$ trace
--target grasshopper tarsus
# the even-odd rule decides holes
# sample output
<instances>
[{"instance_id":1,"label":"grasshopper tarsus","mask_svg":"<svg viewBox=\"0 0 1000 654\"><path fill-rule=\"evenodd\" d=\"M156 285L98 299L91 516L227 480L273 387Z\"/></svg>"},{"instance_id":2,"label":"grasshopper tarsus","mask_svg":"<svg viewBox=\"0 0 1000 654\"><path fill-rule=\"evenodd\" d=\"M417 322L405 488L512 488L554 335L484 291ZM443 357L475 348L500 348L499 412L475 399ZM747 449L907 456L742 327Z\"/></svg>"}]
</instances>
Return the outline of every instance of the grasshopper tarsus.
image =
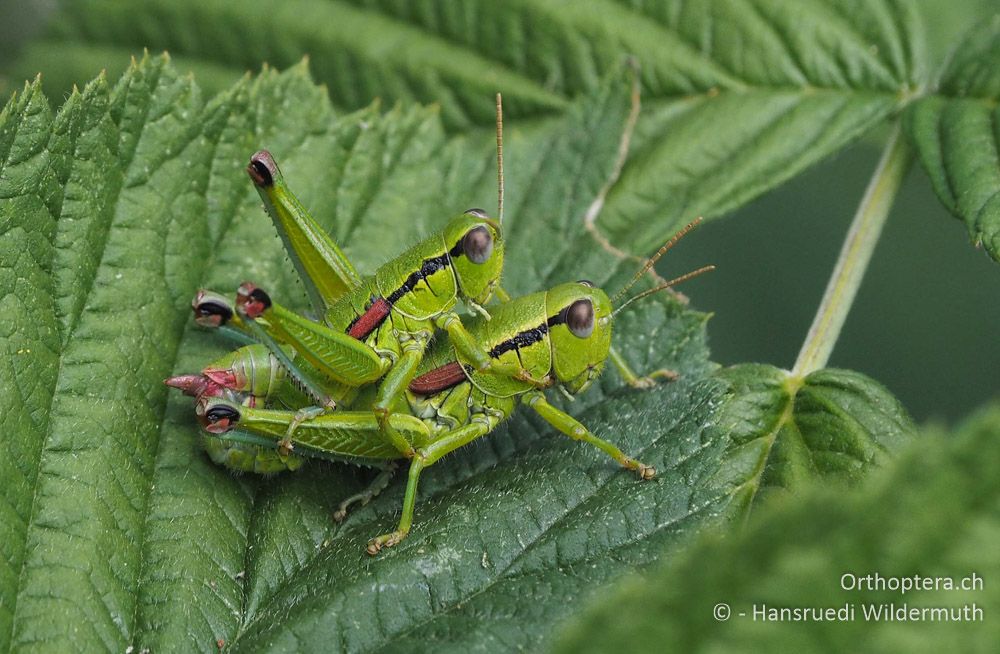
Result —
<instances>
[{"instance_id":1,"label":"grasshopper tarsus","mask_svg":"<svg viewBox=\"0 0 1000 654\"><path fill-rule=\"evenodd\" d=\"M656 380L648 376L640 377L630 381L629 384L633 389L646 390L654 388L657 384Z\"/></svg>"},{"instance_id":2,"label":"grasshopper tarsus","mask_svg":"<svg viewBox=\"0 0 1000 654\"><path fill-rule=\"evenodd\" d=\"M636 473L637 476L642 480L650 480L656 478L656 471L655 467L643 463L637 460L630 458L626 458L622 463L623 467Z\"/></svg>"},{"instance_id":3,"label":"grasshopper tarsus","mask_svg":"<svg viewBox=\"0 0 1000 654\"><path fill-rule=\"evenodd\" d=\"M667 382L673 382L679 380L680 374L672 369L662 368L650 373L647 377L654 381L659 378Z\"/></svg>"},{"instance_id":4,"label":"grasshopper tarsus","mask_svg":"<svg viewBox=\"0 0 1000 654\"><path fill-rule=\"evenodd\" d=\"M366 547L366 552L371 556L377 556L381 550L385 548L392 547L398 544L407 536L407 532L396 530L396 531L373 538L369 541Z\"/></svg>"},{"instance_id":5,"label":"grasshopper tarsus","mask_svg":"<svg viewBox=\"0 0 1000 654\"><path fill-rule=\"evenodd\" d=\"M675 371L666 368L656 370L644 376L632 378L626 380L630 387L641 390L646 390L654 388L659 384L659 380L666 382L673 382L679 379L680 374Z\"/></svg>"}]
</instances>

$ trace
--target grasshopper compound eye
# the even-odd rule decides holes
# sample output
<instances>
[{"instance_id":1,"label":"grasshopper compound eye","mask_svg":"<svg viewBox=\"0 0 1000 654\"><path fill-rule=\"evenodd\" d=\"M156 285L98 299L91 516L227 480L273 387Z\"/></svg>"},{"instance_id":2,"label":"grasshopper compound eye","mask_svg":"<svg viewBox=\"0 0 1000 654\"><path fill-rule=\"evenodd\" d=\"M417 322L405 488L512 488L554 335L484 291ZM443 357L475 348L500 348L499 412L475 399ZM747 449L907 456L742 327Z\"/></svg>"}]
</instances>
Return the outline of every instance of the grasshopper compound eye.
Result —
<instances>
[{"instance_id":1,"label":"grasshopper compound eye","mask_svg":"<svg viewBox=\"0 0 1000 654\"><path fill-rule=\"evenodd\" d=\"M192 304L196 324L205 327L214 328L227 324L232 317L233 311L226 299L207 291L199 291Z\"/></svg>"},{"instance_id":2,"label":"grasshopper compound eye","mask_svg":"<svg viewBox=\"0 0 1000 654\"><path fill-rule=\"evenodd\" d=\"M274 183L274 178L279 172L276 164L271 154L266 150L261 150L254 154L251 158L246 170L253 183L259 187L271 187Z\"/></svg>"},{"instance_id":3,"label":"grasshopper compound eye","mask_svg":"<svg viewBox=\"0 0 1000 654\"><path fill-rule=\"evenodd\" d=\"M233 429L240 419L240 413L235 409L226 405L215 405L205 410L203 405L200 404L196 409L196 413L204 429L210 433L217 434L223 434Z\"/></svg>"},{"instance_id":4,"label":"grasshopper compound eye","mask_svg":"<svg viewBox=\"0 0 1000 654\"><path fill-rule=\"evenodd\" d=\"M488 229L483 226L479 226L469 231L463 238L462 243L463 250L466 256L471 261L476 264L481 264L487 261L492 253L493 249L493 239Z\"/></svg>"},{"instance_id":5,"label":"grasshopper compound eye","mask_svg":"<svg viewBox=\"0 0 1000 654\"><path fill-rule=\"evenodd\" d=\"M576 301L566 310L565 319L568 328L573 335L581 339L589 337L593 331L594 325L594 310L591 301L585 299Z\"/></svg>"},{"instance_id":6,"label":"grasshopper compound eye","mask_svg":"<svg viewBox=\"0 0 1000 654\"><path fill-rule=\"evenodd\" d=\"M475 217L484 219L488 217L483 209L477 208L470 208L463 212L466 215L470 215Z\"/></svg>"}]
</instances>

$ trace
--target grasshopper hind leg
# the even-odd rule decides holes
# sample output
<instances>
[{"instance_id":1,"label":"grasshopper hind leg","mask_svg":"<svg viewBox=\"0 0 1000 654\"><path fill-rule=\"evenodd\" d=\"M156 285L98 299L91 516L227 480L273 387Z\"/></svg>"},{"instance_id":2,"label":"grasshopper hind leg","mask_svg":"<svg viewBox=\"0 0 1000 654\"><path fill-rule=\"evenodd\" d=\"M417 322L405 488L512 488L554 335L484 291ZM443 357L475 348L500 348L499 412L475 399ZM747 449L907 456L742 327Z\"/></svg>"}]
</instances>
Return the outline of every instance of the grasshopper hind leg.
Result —
<instances>
[{"instance_id":1,"label":"grasshopper hind leg","mask_svg":"<svg viewBox=\"0 0 1000 654\"><path fill-rule=\"evenodd\" d=\"M348 511L352 505L356 504L361 507L366 505L388 487L390 481L398 469L398 462L392 461L386 465L364 490L348 497L341 501L333 516L334 521L339 523L346 519Z\"/></svg>"}]
</instances>

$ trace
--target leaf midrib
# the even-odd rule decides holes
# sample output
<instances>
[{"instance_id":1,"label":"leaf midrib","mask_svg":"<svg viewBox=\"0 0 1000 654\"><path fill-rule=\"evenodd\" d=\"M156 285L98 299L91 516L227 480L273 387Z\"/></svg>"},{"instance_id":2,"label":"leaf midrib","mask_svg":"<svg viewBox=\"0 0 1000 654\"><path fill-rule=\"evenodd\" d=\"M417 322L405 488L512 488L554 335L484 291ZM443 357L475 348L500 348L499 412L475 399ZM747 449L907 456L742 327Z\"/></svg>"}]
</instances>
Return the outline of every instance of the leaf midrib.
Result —
<instances>
[{"instance_id":1,"label":"leaf midrib","mask_svg":"<svg viewBox=\"0 0 1000 654\"><path fill-rule=\"evenodd\" d=\"M233 220L240 205L239 201L234 206L234 213L225 216L207 257L202 258L202 277L217 264L220 247L233 227ZM146 574L146 544L150 530L151 514L148 510L143 512L144 518L141 531L137 579L141 580ZM142 641L147 633L140 631L139 616L145 608L143 600L143 589L141 584L137 590L132 626L133 634L133 645ZM245 550L245 557L249 558L252 550L248 546L253 526L259 512L255 510L261 487L256 484L250 494L248 513L250 520L247 528ZM165 419L169 404L165 397L161 405L159 422L160 426L156 446L152 454L153 460L158 460L165 439L163 431L167 423ZM207 175L208 180L213 179L213 172L218 148L227 130L222 129L212 144ZM175 370L182 349L181 345L190 326L185 325L179 336L170 361L170 371ZM242 578L241 590L240 625L248 603L250 579L248 574ZM302 130L296 143L290 145L288 152L294 152L300 150L308 139L314 136L310 131ZM252 102L248 101L249 112L256 124L258 118L257 111ZM206 183L201 195L206 201L212 185ZM211 109L211 105L207 104L201 108L203 115ZM152 492L146 491L146 504L148 508ZM150 491L155 482L155 475L150 478ZM235 87L229 92L234 94L240 91L239 87ZM226 121L234 119L234 114L230 113ZM250 80L246 79L240 84L248 84ZM252 93L252 88L246 88L247 93ZM178 148L178 156L184 149ZM250 569L244 564L244 570Z\"/></svg>"},{"instance_id":2,"label":"leaf midrib","mask_svg":"<svg viewBox=\"0 0 1000 654\"><path fill-rule=\"evenodd\" d=\"M734 496L742 487L752 484L753 488L747 501L743 521L745 525L752 511L753 505L760 488L763 475L767 468L774 446L783 427L787 424L795 427L797 432L799 431L794 419L794 408L796 395L804 383L803 378L794 376L783 371L786 376L781 388L787 399L780 415L769 433L758 438L766 438L766 445L756 469L747 480L738 486L730 493Z\"/></svg>"},{"instance_id":3,"label":"leaf midrib","mask_svg":"<svg viewBox=\"0 0 1000 654\"><path fill-rule=\"evenodd\" d=\"M150 477L144 500L145 509L142 513L143 517L140 533L137 540L138 556L136 578L138 583L146 576L146 558L151 516L149 509L155 478L155 462L159 459L164 439L163 429L166 424L165 418L169 403L165 396L161 402L158 425L160 425L155 446L151 453L151 457L154 462L153 473ZM143 586L140 582L136 590L131 625L133 646L145 635L140 632L139 617L143 609ZM231 215L229 219L214 241L207 258L203 259L202 276L215 261L219 245L232 224ZM220 130L218 138L214 140L207 158L209 162L207 176L207 181L212 179L216 155L224 130ZM181 350L181 344L186 328L182 327L169 360L171 372L175 369ZM201 194L206 203L212 185L206 181ZM203 117L209 108L206 104L200 109ZM251 498L251 507L256 503L256 491ZM178 156L184 151L184 147L176 149Z\"/></svg>"}]
</instances>

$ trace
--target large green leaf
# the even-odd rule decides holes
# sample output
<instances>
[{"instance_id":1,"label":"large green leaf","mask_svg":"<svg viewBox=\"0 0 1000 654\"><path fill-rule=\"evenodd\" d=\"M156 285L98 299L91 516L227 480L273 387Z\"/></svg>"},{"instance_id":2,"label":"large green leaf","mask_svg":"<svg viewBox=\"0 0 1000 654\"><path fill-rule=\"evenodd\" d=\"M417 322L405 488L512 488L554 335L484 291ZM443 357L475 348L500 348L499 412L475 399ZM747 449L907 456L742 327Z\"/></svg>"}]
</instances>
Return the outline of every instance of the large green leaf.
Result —
<instances>
[{"instance_id":1,"label":"large green leaf","mask_svg":"<svg viewBox=\"0 0 1000 654\"><path fill-rule=\"evenodd\" d=\"M812 373L801 379L771 366L746 364L722 370L718 376L729 383L732 398L716 416L720 426L728 435L730 442L727 466L720 471L719 481L729 481L737 506L746 513L766 496L775 492L797 491L805 483L820 477L837 483L858 480L873 467L880 466L915 430L908 413L884 387L862 374L845 370L825 369Z\"/></svg>"},{"instance_id":2,"label":"large green leaf","mask_svg":"<svg viewBox=\"0 0 1000 654\"><path fill-rule=\"evenodd\" d=\"M966 223L972 241L978 246L983 246L993 259L1000 260L1000 126L1000 17L998 13L971 33L956 50L943 74L937 93L916 103L906 114L909 132L938 196L948 209Z\"/></svg>"},{"instance_id":3,"label":"large green leaf","mask_svg":"<svg viewBox=\"0 0 1000 654\"><path fill-rule=\"evenodd\" d=\"M445 127L454 132L492 123L492 92L503 91L511 119L521 123L563 114L570 100L595 90L600 79L629 55L639 59L645 108L635 138L636 157L629 163L597 221L613 245L646 254L691 218L722 216L839 149L906 104L926 83L924 34L911 0L682 0L559 2L552 0L491 1L293 0L264 6L228 0L158 0L138 4L124 0L89 0L64 4L40 39L30 42L11 74L22 77L43 70L60 89L145 48L163 48L184 57L184 64L219 81L265 62L288 66L307 53L336 106L356 110L377 97L440 103Z\"/></svg>"},{"instance_id":4,"label":"large green leaf","mask_svg":"<svg viewBox=\"0 0 1000 654\"><path fill-rule=\"evenodd\" d=\"M196 85L160 57L136 63L112 89L99 78L53 115L37 83L12 100L0 118L0 329L5 349L0 368L5 452L0 461L3 563L0 567L0 649L215 649L219 638L235 649L492 649L536 646L595 589L726 516L745 516L751 504L739 493L747 484L793 487L785 478L747 466L751 428L764 434L776 409L743 410L756 384L767 386L782 373L766 370L714 377L705 342L705 316L665 293L633 306L616 320L616 343L640 371L664 365L680 373L680 381L642 393L625 387L613 372L568 409L595 430L659 468L659 481L641 483L527 415L519 415L478 446L464 449L424 474L416 529L405 543L374 560L362 554L365 541L393 525L402 498L399 484L338 527L329 518L337 501L364 485L367 472L315 462L299 473L271 479L237 477L210 464L202 452L189 398L167 393L160 380L172 372L192 372L223 351L226 344L192 328L187 303L198 285L230 289L244 279L256 279L291 304L305 304L302 291L242 169L249 153L262 146L274 152L295 190L366 271L465 207L490 204L494 197L491 140L470 135L448 140L436 110L410 106L338 115L302 68L245 79L207 103ZM613 186L635 108L631 74L626 69L613 74L550 128L508 126L507 285L518 294L582 276L615 289L638 264L600 248L585 225ZM907 433L909 422L886 393L856 376L830 372L808 378L794 401L818 464L796 464L795 475L851 481ZM757 458L771 470L777 446ZM768 390L774 408L790 399ZM820 399L800 408L808 390Z\"/></svg>"},{"instance_id":5,"label":"large green leaf","mask_svg":"<svg viewBox=\"0 0 1000 654\"><path fill-rule=\"evenodd\" d=\"M882 470L863 491L846 494L839 490L816 489L770 511L737 538L706 537L679 558L605 596L565 634L556 652L607 652L624 642L637 651L658 651L668 642L673 649L696 652L743 651L845 651L890 652L991 651L1000 638L997 621L989 619L1000 607L1000 587L988 580L1000 564L1000 426L1000 405L992 405L968 420L952 438L924 438L904 452L889 470ZM754 618L754 610L793 608L840 609L853 606L854 619L768 621ZM972 575L979 576L979 587L947 589L945 585L902 592L885 580L890 577L948 578L949 582L972 584ZM863 611L890 604L910 619L865 619ZM732 612L719 621L712 612L720 602ZM948 617L937 616L923 610L945 608ZM862 578L859 583L849 579L841 583L846 572ZM907 609L924 618L915 621Z\"/></svg>"}]
</instances>

